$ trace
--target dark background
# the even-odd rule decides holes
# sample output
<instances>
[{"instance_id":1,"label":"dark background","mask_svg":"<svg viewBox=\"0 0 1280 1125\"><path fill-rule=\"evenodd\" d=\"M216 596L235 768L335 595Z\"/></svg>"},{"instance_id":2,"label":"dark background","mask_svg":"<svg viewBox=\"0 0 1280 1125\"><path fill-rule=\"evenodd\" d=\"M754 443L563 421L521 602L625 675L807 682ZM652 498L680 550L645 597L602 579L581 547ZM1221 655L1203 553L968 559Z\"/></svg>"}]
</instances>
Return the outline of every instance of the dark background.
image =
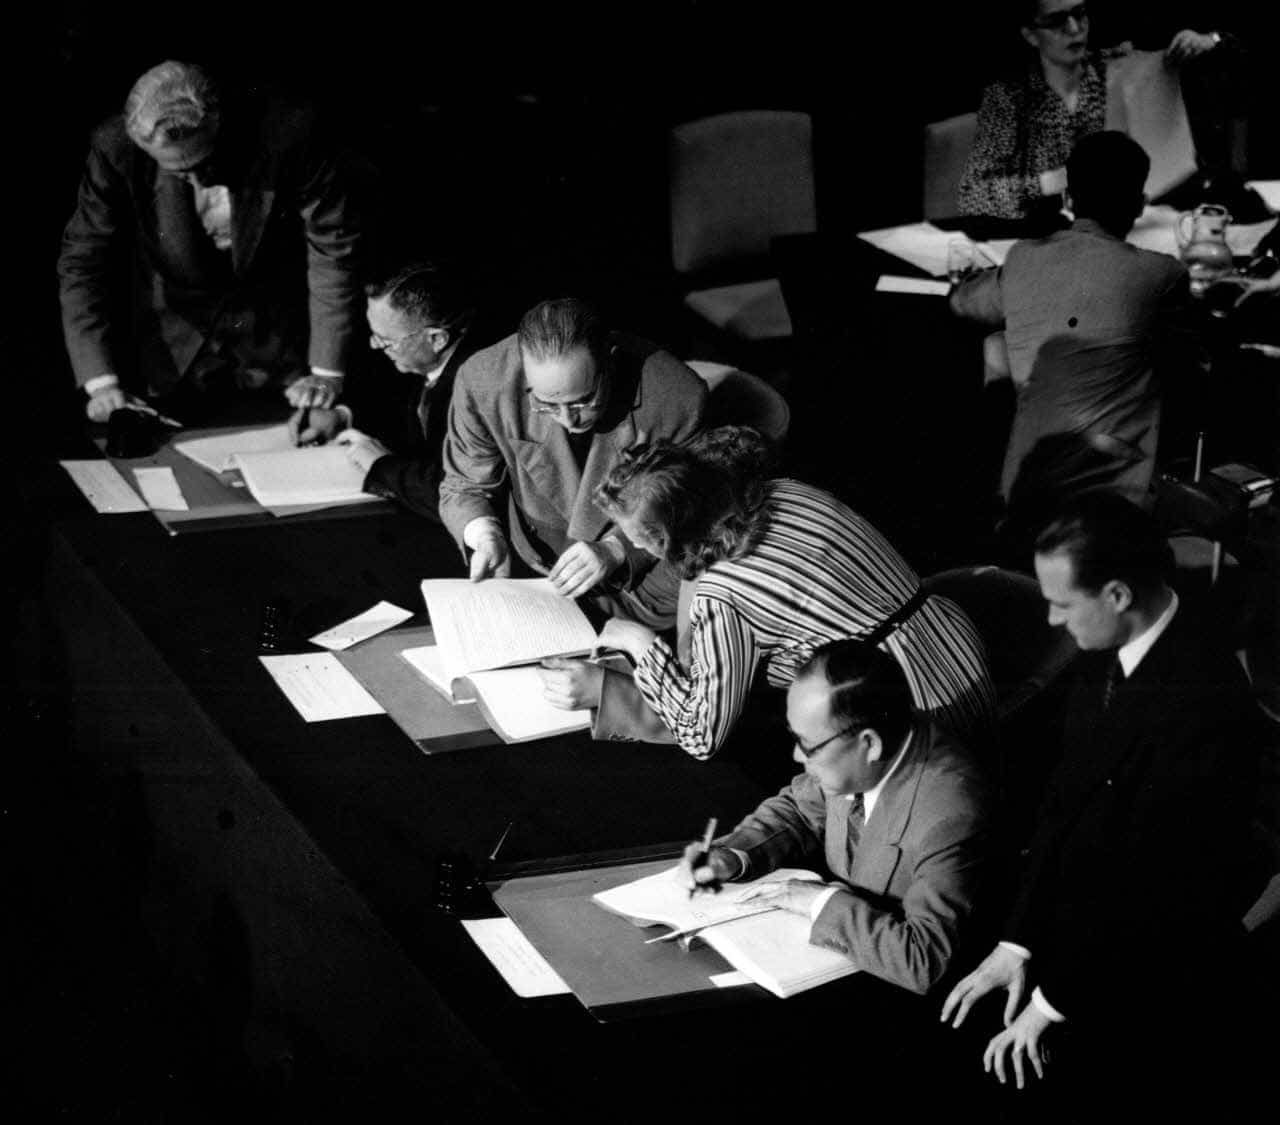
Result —
<instances>
[{"instance_id":1,"label":"dark background","mask_svg":"<svg viewBox=\"0 0 1280 1125\"><path fill-rule=\"evenodd\" d=\"M672 123L738 108L795 108L814 114L820 226L846 232L919 218L921 125L975 108L984 81L1017 54L1018 41L999 4L781 4L682 3L518 5L252 5L235 1L213 5L47 3L4 18L6 301L0 328L11 462L20 467L79 432L83 414L60 343L55 268L60 233L72 209L89 129L119 108L137 75L164 58L190 59L239 82L281 84L313 97L362 160L384 201L384 229L398 229L405 250L462 249L516 304L571 291L597 299L624 325L667 339L674 293L667 271L665 137ZM116 815L90 787L45 760L39 732L49 723L35 653L18 651L6 724L16 768L9 771L5 850L11 861L11 970L6 985L30 1041L18 1060L31 1086L61 1085L60 1120L189 1120L204 1099L192 1092L218 1080L219 1059L200 1058L200 1032L173 1003L140 938L112 914L113 895L127 890L128 873L102 844ZM1248 174L1280 179L1280 100L1274 89L1274 31L1256 4L1160 5L1153 43L1182 26L1233 29L1249 44L1240 83L1251 121ZM38 513L22 510L6 537L7 593L20 614L28 613L41 548ZM1125 12L1157 5L1095 5L1095 41L1125 37Z\"/></svg>"}]
</instances>

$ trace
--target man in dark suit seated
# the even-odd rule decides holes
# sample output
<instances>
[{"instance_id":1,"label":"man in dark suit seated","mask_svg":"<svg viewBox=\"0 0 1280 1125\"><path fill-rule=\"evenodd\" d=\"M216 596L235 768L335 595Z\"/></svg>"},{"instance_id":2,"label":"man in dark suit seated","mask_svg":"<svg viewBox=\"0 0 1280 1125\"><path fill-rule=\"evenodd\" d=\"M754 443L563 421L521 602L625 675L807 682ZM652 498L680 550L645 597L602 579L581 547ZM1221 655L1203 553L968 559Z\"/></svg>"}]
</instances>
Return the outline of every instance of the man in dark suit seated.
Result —
<instances>
[{"instance_id":1,"label":"man in dark suit seated","mask_svg":"<svg viewBox=\"0 0 1280 1125\"><path fill-rule=\"evenodd\" d=\"M689 367L651 342L609 329L595 311L576 298L542 302L524 315L516 333L473 355L459 370L451 402L440 498L440 517L460 545L472 552L469 567L472 580L510 574L512 546L531 571L547 575L562 596L598 598L603 612L634 618L659 629L675 623L680 580L673 569L629 542L594 500L594 492L631 446L661 438L682 442L700 429L707 396L706 385Z\"/></svg>"},{"instance_id":2,"label":"man in dark suit seated","mask_svg":"<svg viewBox=\"0 0 1280 1125\"><path fill-rule=\"evenodd\" d=\"M866 642L845 639L821 646L799 671L787 693L787 722L794 740L793 758L805 771L704 852L702 842L689 845L682 860L682 877L689 887L717 888L722 881L756 878L783 866L824 866L836 879L828 883L786 879L747 893L811 920L810 943L846 954L862 969L917 993L924 993L945 975L975 903L989 847L987 788L967 753L914 709L904 673L895 659Z\"/></svg>"},{"instance_id":3,"label":"man in dark suit seated","mask_svg":"<svg viewBox=\"0 0 1280 1125\"><path fill-rule=\"evenodd\" d=\"M309 108L266 95L231 96L197 66L169 61L150 69L134 84L122 113L94 131L74 213L65 230L58 267L65 341L77 383L87 394L86 414L99 423L123 406L143 405L137 394L178 418L193 418L233 394L281 385L293 406L329 406L339 393L360 306L354 263L360 237L343 175Z\"/></svg>"},{"instance_id":4,"label":"man in dark suit seated","mask_svg":"<svg viewBox=\"0 0 1280 1125\"><path fill-rule=\"evenodd\" d=\"M370 347L386 359L376 358L358 373L346 402L331 408L299 409L290 420L290 431L299 445L334 440L345 446L353 463L364 471L364 491L400 502L416 513L438 520L439 485L442 476L441 457L455 375L465 360L498 336L478 309L472 288L456 268L443 262L419 261L366 286Z\"/></svg>"},{"instance_id":5,"label":"man in dark suit seated","mask_svg":"<svg viewBox=\"0 0 1280 1125\"><path fill-rule=\"evenodd\" d=\"M1148 515L1117 495L1101 492L1078 497L1042 531L1036 542L1035 569L1052 623L1066 627L1081 650L1063 724L1064 752L1047 787L1000 944L948 995L941 1018L960 1026L979 997L1006 989L1005 1025L986 1047L984 1066L1004 1082L1009 1061L1020 1089L1034 1070L1057 1095L1105 1093L1108 1107L1133 1101L1148 1109L1161 1097L1229 1096L1239 1088L1239 1066L1218 1070L1242 1042L1231 1034L1242 981L1237 977L1245 952L1241 918L1262 884L1250 871L1248 834L1259 735L1258 716L1239 663L1182 605L1166 579L1173 561L1167 544Z\"/></svg>"}]
</instances>

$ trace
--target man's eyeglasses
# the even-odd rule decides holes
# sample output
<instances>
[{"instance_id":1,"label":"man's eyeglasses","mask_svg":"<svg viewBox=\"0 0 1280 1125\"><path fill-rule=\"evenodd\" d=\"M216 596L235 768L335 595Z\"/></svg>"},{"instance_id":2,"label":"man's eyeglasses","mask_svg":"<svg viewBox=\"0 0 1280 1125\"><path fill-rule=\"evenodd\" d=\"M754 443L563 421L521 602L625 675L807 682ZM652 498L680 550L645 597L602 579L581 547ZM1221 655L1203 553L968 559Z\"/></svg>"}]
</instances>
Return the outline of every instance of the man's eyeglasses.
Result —
<instances>
[{"instance_id":1,"label":"man's eyeglasses","mask_svg":"<svg viewBox=\"0 0 1280 1125\"><path fill-rule=\"evenodd\" d=\"M808 747L792 732L795 745L806 758L811 758L828 745L838 739L846 736L861 728L862 724L845 728L818 743Z\"/></svg>"},{"instance_id":2,"label":"man's eyeglasses","mask_svg":"<svg viewBox=\"0 0 1280 1125\"><path fill-rule=\"evenodd\" d=\"M1039 29L1059 32L1064 31L1071 20L1078 26L1085 24L1090 19L1086 4L1081 3L1069 8L1059 10L1036 18L1033 22L1033 26Z\"/></svg>"},{"instance_id":3,"label":"man's eyeglasses","mask_svg":"<svg viewBox=\"0 0 1280 1125\"><path fill-rule=\"evenodd\" d=\"M549 403L539 399L533 395L532 388L526 388L526 392L530 397L532 414L560 417L563 413L568 419L570 425L576 427L580 425L583 414L599 408L604 382L602 373L598 371L594 387L586 397L571 402Z\"/></svg>"},{"instance_id":4,"label":"man's eyeglasses","mask_svg":"<svg viewBox=\"0 0 1280 1125\"><path fill-rule=\"evenodd\" d=\"M373 348L384 351L399 348L409 341L429 332L437 330L435 325L429 325L397 338L388 338L370 330L370 344Z\"/></svg>"}]
</instances>

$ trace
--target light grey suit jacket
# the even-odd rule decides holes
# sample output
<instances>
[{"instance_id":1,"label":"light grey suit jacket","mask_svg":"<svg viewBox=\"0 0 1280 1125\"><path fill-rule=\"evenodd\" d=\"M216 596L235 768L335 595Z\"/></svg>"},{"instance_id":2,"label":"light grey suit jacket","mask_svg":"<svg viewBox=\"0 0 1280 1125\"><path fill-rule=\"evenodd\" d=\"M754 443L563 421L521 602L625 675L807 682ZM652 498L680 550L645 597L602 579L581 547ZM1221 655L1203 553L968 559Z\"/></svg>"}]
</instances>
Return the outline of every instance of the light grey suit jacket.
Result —
<instances>
[{"instance_id":1,"label":"light grey suit jacket","mask_svg":"<svg viewBox=\"0 0 1280 1125\"><path fill-rule=\"evenodd\" d=\"M922 717L915 723L903 758L885 782L855 847L849 836L849 822L854 803L841 796L827 796L808 774L801 774L716 843L745 852L749 862L744 878L756 878L779 867L815 865L821 857L842 888L827 902L811 928L810 943L847 954L861 969L918 993L925 993L946 973L963 926L973 911L988 850L988 791L976 767L960 747Z\"/></svg>"},{"instance_id":2,"label":"light grey suit jacket","mask_svg":"<svg viewBox=\"0 0 1280 1125\"><path fill-rule=\"evenodd\" d=\"M514 334L472 356L458 371L451 404L440 495L440 517L460 545L465 525L480 516L502 517L505 502L508 532L514 548L532 569L544 574L573 541L596 541L610 529L610 519L594 502L593 493L632 445L661 438L684 442L701 427L707 392L704 382L676 357L637 337L616 333L611 336L612 368L609 406L594 432L584 463L580 467L565 429L546 415L534 413L524 379L517 339ZM628 544L628 562L614 577L614 584L634 591L654 571L654 558ZM668 622L674 618L677 581L668 573L661 582Z\"/></svg>"}]
</instances>

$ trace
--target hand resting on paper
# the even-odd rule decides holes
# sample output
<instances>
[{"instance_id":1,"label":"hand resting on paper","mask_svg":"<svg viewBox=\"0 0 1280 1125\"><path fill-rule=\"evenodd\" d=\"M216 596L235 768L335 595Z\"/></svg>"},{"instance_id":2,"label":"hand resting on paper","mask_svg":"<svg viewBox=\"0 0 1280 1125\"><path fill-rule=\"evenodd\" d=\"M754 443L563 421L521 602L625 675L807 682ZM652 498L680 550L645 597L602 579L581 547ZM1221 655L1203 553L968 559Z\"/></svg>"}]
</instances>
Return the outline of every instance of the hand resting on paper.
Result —
<instances>
[{"instance_id":1,"label":"hand resting on paper","mask_svg":"<svg viewBox=\"0 0 1280 1125\"><path fill-rule=\"evenodd\" d=\"M720 885L742 874L742 865L737 855L728 848L712 846L709 851L704 851L702 841L693 841L685 849L678 868L676 877L678 884L690 890L720 891Z\"/></svg>"},{"instance_id":2,"label":"hand resting on paper","mask_svg":"<svg viewBox=\"0 0 1280 1125\"><path fill-rule=\"evenodd\" d=\"M336 409L315 407L298 409L291 416L288 423L288 435L295 446L302 446L326 443L347 427L347 422L342 412Z\"/></svg>"},{"instance_id":3,"label":"hand resting on paper","mask_svg":"<svg viewBox=\"0 0 1280 1125\"><path fill-rule=\"evenodd\" d=\"M572 544L562 553L547 576L556 590L562 596L574 598L584 595L608 577L624 561L620 545L612 541L590 542L579 541Z\"/></svg>"},{"instance_id":4,"label":"hand resting on paper","mask_svg":"<svg viewBox=\"0 0 1280 1125\"><path fill-rule=\"evenodd\" d=\"M812 880L787 879L771 882L762 882L739 893L739 901L746 903L750 902L759 905L773 905L790 912L807 917L814 901L828 886L824 883Z\"/></svg>"},{"instance_id":5,"label":"hand resting on paper","mask_svg":"<svg viewBox=\"0 0 1280 1125\"><path fill-rule=\"evenodd\" d=\"M598 665L586 660L561 657L551 657L541 660L539 668L539 675L543 685L543 693L548 702L561 709L576 710L595 708L599 706L605 670Z\"/></svg>"},{"instance_id":6,"label":"hand resting on paper","mask_svg":"<svg viewBox=\"0 0 1280 1125\"><path fill-rule=\"evenodd\" d=\"M479 581L491 577L505 578L511 575L511 562L507 540L501 532L496 530L489 530L484 532L476 542L470 560L469 575L470 581Z\"/></svg>"},{"instance_id":7,"label":"hand resting on paper","mask_svg":"<svg viewBox=\"0 0 1280 1125\"><path fill-rule=\"evenodd\" d=\"M334 439L335 444L345 447L349 459L362 473L367 474L374 463L390 451L375 439L357 430L348 428L344 430Z\"/></svg>"},{"instance_id":8,"label":"hand resting on paper","mask_svg":"<svg viewBox=\"0 0 1280 1125\"><path fill-rule=\"evenodd\" d=\"M655 631L637 622L614 616L608 620L600 632L597 641L597 649L616 649L629 655L633 662L638 663L658 635Z\"/></svg>"}]
</instances>

